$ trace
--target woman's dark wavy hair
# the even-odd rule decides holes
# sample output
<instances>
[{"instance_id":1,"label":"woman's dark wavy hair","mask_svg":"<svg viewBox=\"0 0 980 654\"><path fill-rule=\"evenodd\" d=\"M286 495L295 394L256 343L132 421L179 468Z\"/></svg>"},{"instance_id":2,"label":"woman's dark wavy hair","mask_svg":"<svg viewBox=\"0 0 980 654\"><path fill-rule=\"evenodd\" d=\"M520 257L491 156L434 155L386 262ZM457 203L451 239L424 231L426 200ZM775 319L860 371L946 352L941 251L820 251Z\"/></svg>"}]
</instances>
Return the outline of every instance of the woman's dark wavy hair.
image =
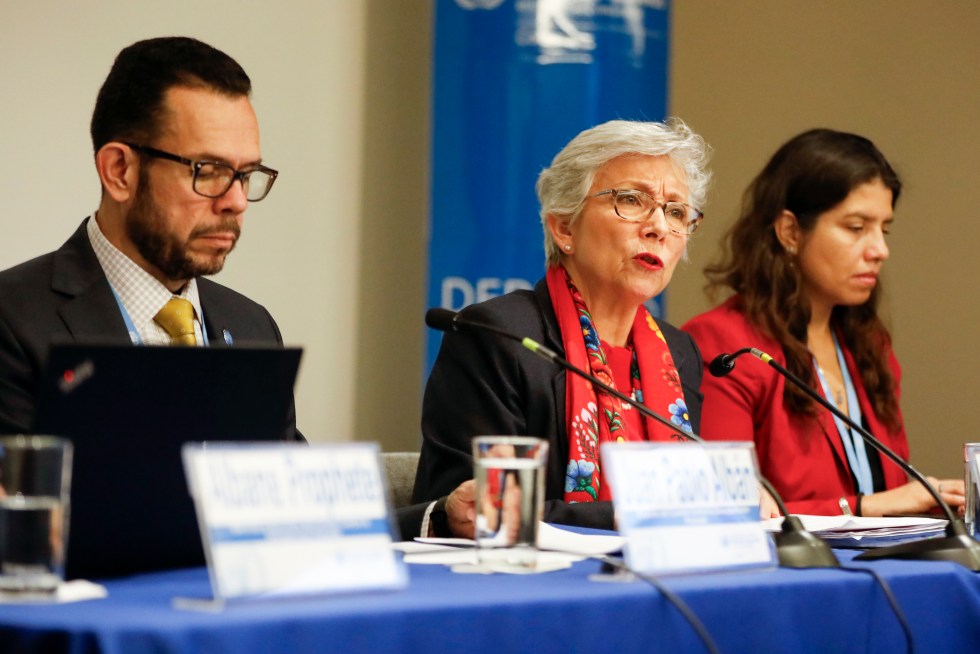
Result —
<instances>
[{"instance_id":1,"label":"woman's dark wavy hair","mask_svg":"<svg viewBox=\"0 0 980 654\"><path fill-rule=\"evenodd\" d=\"M858 135L816 128L796 136L782 146L745 191L740 217L727 233L721 261L706 268L709 293L726 286L740 295L741 309L752 324L782 345L787 368L812 386L815 382L812 359L806 343L810 309L801 299L801 273L776 237L774 223L784 210L794 213L802 230L811 231L820 215L843 201L855 187L878 179L892 191L892 207L897 202L903 185L892 167L871 141ZM867 302L858 306L835 306L830 320L854 356L866 391L878 417L891 428L899 423L894 379L884 354L890 346L890 335L876 312L882 288L879 281ZM815 413L812 401L793 385L785 384L784 401L793 412Z\"/></svg>"}]
</instances>

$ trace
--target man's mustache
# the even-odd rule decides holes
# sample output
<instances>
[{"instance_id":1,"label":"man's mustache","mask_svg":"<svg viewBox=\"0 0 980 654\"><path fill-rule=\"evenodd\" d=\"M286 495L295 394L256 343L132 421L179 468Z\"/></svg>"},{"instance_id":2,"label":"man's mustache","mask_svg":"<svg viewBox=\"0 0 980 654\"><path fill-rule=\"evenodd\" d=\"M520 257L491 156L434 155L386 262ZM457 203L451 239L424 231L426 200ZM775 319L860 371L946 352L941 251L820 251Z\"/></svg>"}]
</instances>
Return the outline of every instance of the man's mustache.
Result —
<instances>
[{"instance_id":1,"label":"man's mustache","mask_svg":"<svg viewBox=\"0 0 980 654\"><path fill-rule=\"evenodd\" d=\"M241 229L237 222L233 220L228 222L224 222L219 225L215 226L198 228L192 231L188 240L212 234L223 234L232 233L236 241L239 238Z\"/></svg>"}]
</instances>

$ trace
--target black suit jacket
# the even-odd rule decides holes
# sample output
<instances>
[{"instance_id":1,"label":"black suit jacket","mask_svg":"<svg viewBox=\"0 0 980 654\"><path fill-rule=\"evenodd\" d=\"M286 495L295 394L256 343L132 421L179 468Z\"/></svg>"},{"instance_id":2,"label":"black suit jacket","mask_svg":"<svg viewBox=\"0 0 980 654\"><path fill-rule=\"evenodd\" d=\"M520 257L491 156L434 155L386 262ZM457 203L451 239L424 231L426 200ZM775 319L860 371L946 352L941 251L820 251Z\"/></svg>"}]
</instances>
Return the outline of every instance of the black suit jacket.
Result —
<instances>
[{"instance_id":1,"label":"black suit jacket","mask_svg":"<svg viewBox=\"0 0 980 654\"><path fill-rule=\"evenodd\" d=\"M517 343L485 332L467 331L463 333L446 333L424 394L422 422L423 442L413 497L415 503L436 499L451 492L457 485L473 476L471 437L478 435L508 434L537 436L550 441L547 467L545 521L607 529L613 529L613 511L609 502L567 504L562 500L569 452L565 415L565 371L534 354ZM462 315L471 320L493 325L516 335L529 337L564 356L564 349L545 281L541 280L532 291L519 291L465 308ZM679 374L694 433L700 429L702 361L700 353L690 336L659 320Z\"/></svg>"},{"instance_id":2,"label":"black suit jacket","mask_svg":"<svg viewBox=\"0 0 980 654\"><path fill-rule=\"evenodd\" d=\"M43 372L49 347L54 343L132 344L126 326L110 286L91 246L84 222L59 250L26 262L0 273L0 433L28 432L32 427L36 410L40 377ZM276 323L265 308L242 295L207 279L199 278L197 282L204 319L211 347L225 347L224 329L230 333L235 345L282 345L282 338ZM292 411L290 418L290 431L295 433L295 419Z\"/></svg>"}]
</instances>

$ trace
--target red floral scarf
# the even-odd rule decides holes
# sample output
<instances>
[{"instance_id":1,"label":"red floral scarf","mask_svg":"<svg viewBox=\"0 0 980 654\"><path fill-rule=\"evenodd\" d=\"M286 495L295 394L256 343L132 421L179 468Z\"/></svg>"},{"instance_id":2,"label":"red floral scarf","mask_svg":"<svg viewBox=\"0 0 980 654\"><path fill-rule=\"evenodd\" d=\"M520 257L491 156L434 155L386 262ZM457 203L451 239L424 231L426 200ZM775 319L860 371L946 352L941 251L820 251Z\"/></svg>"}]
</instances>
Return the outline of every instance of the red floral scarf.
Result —
<instances>
[{"instance_id":1,"label":"red floral scarf","mask_svg":"<svg viewBox=\"0 0 980 654\"><path fill-rule=\"evenodd\" d=\"M613 499L600 468L599 443L645 439L643 434L632 434L622 412L636 410L606 393L596 393L591 383L574 374L566 374L566 429L570 441L564 499L569 502L587 502ZM629 338L633 348L631 375L633 397L687 431L691 428L679 377L664 337L656 322L642 304L637 311ZM608 385L616 387L588 308L564 267L554 266L547 270L546 280L561 334L566 358L572 365L590 372ZM676 434L655 420L644 417L647 434L651 440L678 439Z\"/></svg>"}]
</instances>

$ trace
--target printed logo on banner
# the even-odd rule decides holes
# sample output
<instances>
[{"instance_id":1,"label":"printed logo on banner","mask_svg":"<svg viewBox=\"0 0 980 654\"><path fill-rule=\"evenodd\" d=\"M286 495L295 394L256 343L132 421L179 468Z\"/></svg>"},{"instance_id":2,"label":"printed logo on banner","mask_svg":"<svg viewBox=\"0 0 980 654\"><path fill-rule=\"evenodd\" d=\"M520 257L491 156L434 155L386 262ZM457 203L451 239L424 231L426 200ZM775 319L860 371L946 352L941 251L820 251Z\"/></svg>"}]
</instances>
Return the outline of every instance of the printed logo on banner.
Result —
<instances>
[{"instance_id":1,"label":"printed logo on banner","mask_svg":"<svg viewBox=\"0 0 980 654\"><path fill-rule=\"evenodd\" d=\"M536 61L540 65L563 64L588 64L593 62L592 51L596 49L595 33L598 21L607 21L630 38L630 53L641 63L649 34L644 15L644 8L666 10L666 0L627 0L616 3L601 3L594 0L518 0L516 6L518 13L518 27L516 38L517 44L536 46L539 50Z\"/></svg>"}]
</instances>

